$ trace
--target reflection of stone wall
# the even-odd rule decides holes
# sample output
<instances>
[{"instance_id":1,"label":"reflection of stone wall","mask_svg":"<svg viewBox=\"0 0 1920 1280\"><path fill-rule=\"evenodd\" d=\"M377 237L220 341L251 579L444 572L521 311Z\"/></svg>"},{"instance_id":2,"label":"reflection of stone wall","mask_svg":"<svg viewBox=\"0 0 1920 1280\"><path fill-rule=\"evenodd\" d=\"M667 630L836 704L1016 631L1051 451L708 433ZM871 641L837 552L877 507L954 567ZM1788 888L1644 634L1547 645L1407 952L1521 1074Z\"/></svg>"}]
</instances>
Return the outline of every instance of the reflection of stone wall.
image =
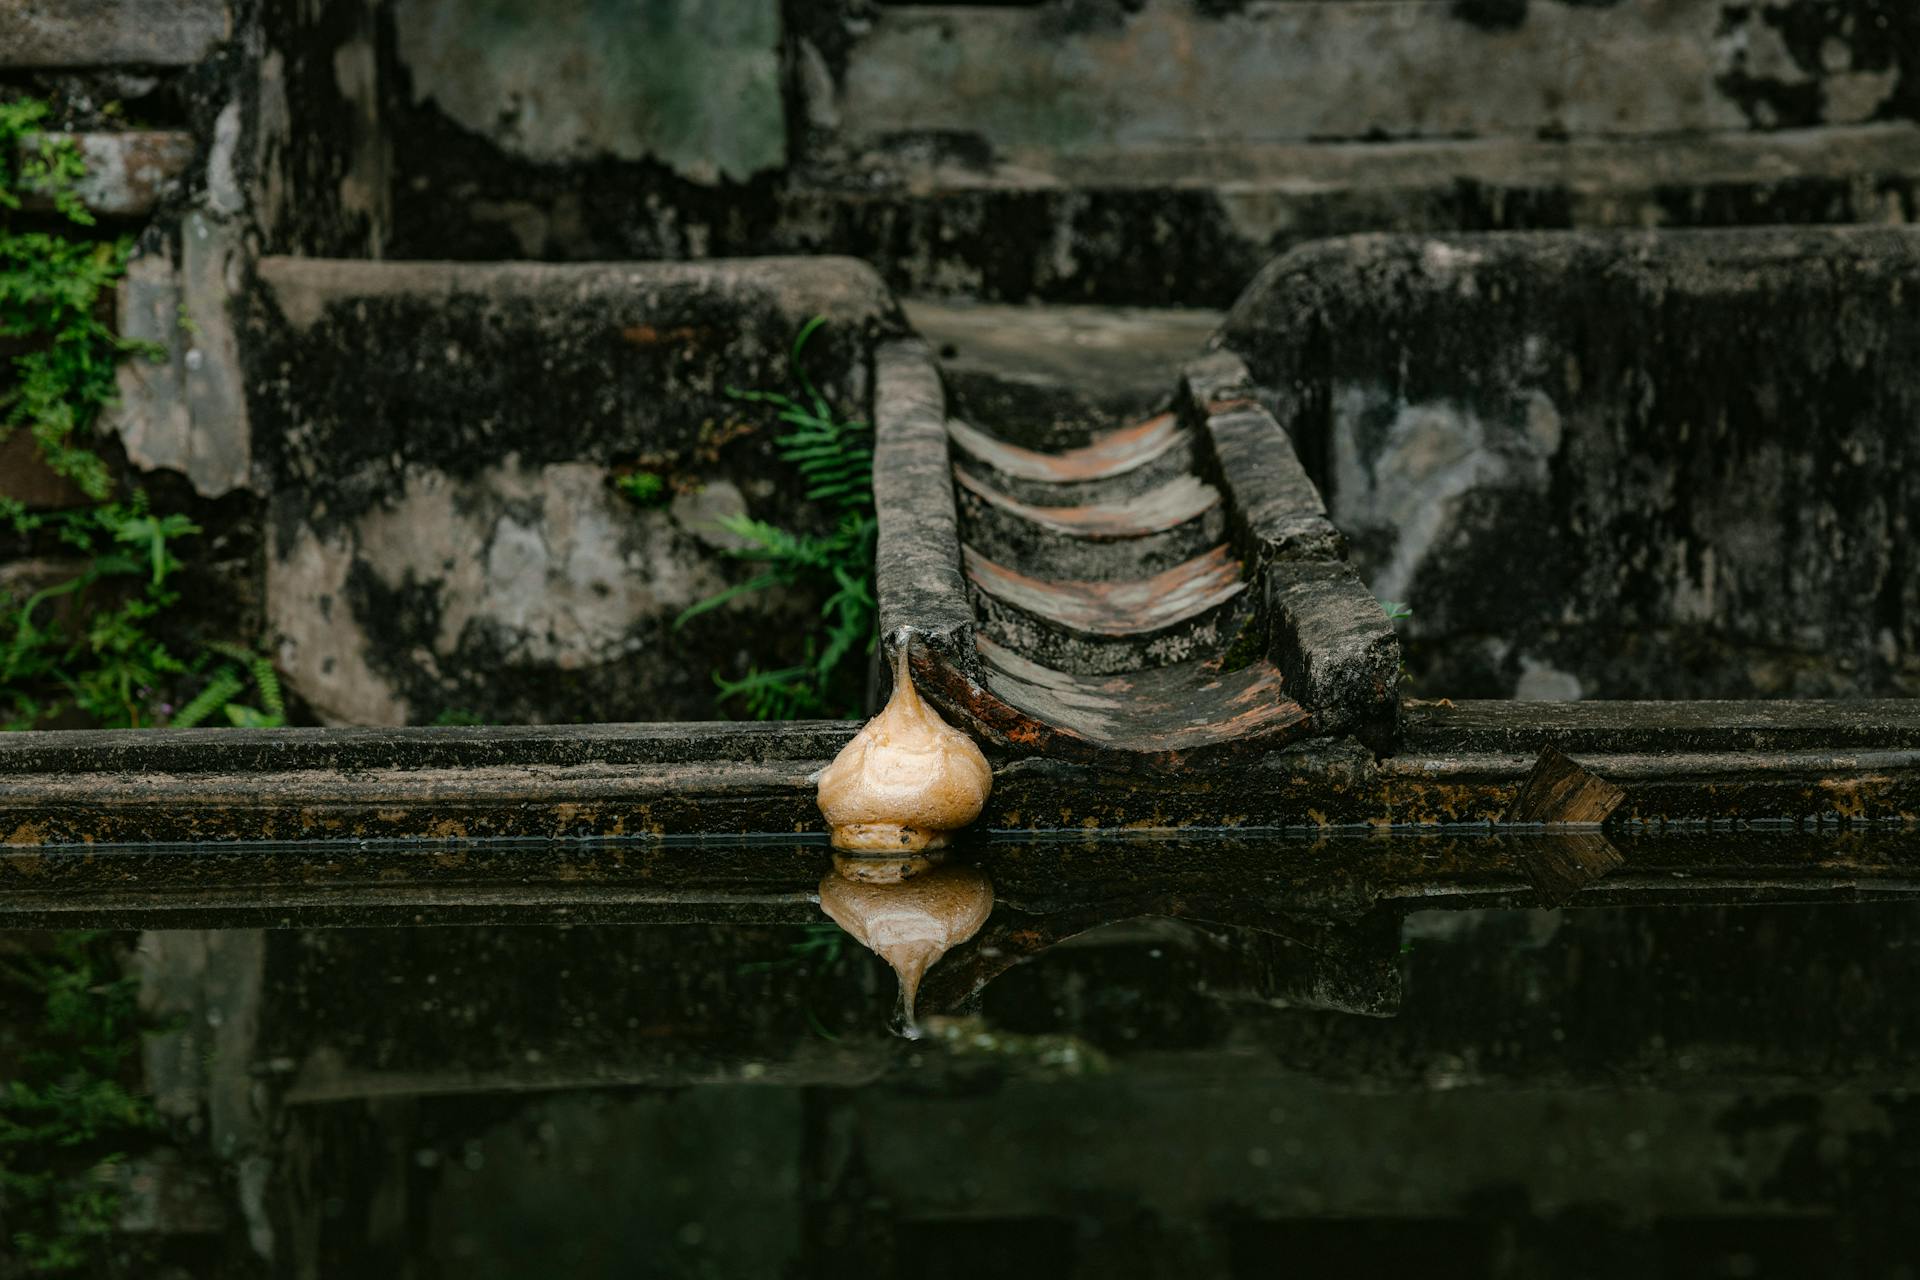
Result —
<instances>
[{"instance_id":1,"label":"reflection of stone wall","mask_svg":"<svg viewBox=\"0 0 1920 1280\"><path fill-rule=\"evenodd\" d=\"M1666 697L1901 694L1920 690L1920 570L1910 552L1920 500L1920 387L1907 354L1920 339L1910 304L1920 239L1903 231L1725 232L1686 237L1580 235L1339 241L1296 252L1266 271L1228 318L1224 337L1296 411L1303 452L1323 474L1330 506L1378 595L1411 603L1408 664L1419 696Z\"/></svg>"},{"instance_id":2,"label":"reflection of stone wall","mask_svg":"<svg viewBox=\"0 0 1920 1280\"><path fill-rule=\"evenodd\" d=\"M1299 1274L1398 1275L1400 1259L1445 1244L1423 1270L1494 1277L1757 1274L1727 1261L1763 1241L1798 1274L1890 1274L1913 1254L1902 1214L1920 1111L1903 1093L1920 1062L1912 984L1912 903L1812 906L1436 911L1413 914L1383 938L1408 992L1397 1017L1373 1018L1295 1008L1257 980L1268 935L1159 918L1101 927L1001 975L983 993L985 1020L911 1046L884 1035L891 977L866 951L794 953L795 928L692 926L361 930L269 933L256 1041L239 1052L275 1138L268 1196L282 1263L298 1274L395 1274L432 1264L473 1276L629 1276L643 1247L654 1274L981 1275L1126 1276L1269 1276L1280 1256Z\"/></svg>"}]
</instances>

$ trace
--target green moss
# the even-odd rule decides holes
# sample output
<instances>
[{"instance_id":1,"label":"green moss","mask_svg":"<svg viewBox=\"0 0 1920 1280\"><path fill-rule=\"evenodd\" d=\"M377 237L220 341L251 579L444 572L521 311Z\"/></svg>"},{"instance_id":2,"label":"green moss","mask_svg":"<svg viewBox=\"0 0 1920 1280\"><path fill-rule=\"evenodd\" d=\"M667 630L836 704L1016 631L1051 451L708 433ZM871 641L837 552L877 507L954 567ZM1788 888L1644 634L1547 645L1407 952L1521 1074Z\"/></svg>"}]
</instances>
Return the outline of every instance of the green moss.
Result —
<instances>
[{"instance_id":1,"label":"green moss","mask_svg":"<svg viewBox=\"0 0 1920 1280\"><path fill-rule=\"evenodd\" d=\"M616 488L641 507L656 507L664 504L670 497L670 489L665 477L653 471L639 470L616 478Z\"/></svg>"},{"instance_id":2,"label":"green moss","mask_svg":"<svg viewBox=\"0 0 1920 1280\"><path fill-rule=\"evenodd\" d=\"M1264 627L1256 620L1248 620L1222 656L1222 670L1226 672L1239 671L1265 655L1265 640Z\"/></svg>"}]
</instances>

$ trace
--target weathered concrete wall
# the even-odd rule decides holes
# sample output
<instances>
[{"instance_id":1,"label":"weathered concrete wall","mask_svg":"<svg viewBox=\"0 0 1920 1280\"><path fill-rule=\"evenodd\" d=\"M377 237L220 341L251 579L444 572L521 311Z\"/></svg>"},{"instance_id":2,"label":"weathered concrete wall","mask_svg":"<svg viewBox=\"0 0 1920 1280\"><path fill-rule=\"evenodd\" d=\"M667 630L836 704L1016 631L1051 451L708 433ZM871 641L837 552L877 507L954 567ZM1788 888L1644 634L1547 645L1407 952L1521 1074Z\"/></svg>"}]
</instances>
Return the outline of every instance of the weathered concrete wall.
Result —
<instances>
[{"instance_id":1,"label":"weathered concrete wall","mask_svg":"<svg viewBox=\"0 0 1920 1280\"><path fill-rule=\"evenodd\" d=\"M779 0L678 0L636 8L567 0L393 0L398 55L416 101L433 100L452 119L516 155L542 162L657 159L696 181L740 180L785 163Z\"/></svg>"},{"instance_id":2,"label":"weathered concrete wall","mask_svg":"<svg viewBox=\"0 0 1920 1280\"><path fill-rule=\"evenodd\" d=\"M380 256L390 235L395 184L393 122L383 100L390 39L384 38L378 0L342 0L320 6L285 0L263 0L254 37L244 120L252 211L266 252L348 256Z\"/></svg>"},{"instance_id":3,"label":"weathered concrete wall","mask_svg":"<svg viewBox=\"0 0 1920 1280\"><path fill-rule=\"evenodd\" d=\"M1920 387L1907 354L1920 342L1920 236L1900 230L1351 238L1298 250L1269 266L1229 316L1221 340L1243 354L1286 415L1377 595L1409 603L1409 691L1421 696L1666 697L1892 694L1920 692L1920 569L1911 552L1920 497Z\"/></svg>"},{"instance_id":4,"label":"weathered concrete wall","mask_svg":"<svg viewBox=\"0 0 1920 1280\"><path fill-rule=\"evenodd\" d=\"M398 724L457 708L508 721L710 718L713 667L791 662L787 641L818 602L757 600L708 615L683 632L670 625L679 612L743 576L716 521L743 511L789 523L801 506L789 469L774 460L768 414L728 398L727 386L788 388L787 352L800 325L817 313L830 321L807 350L810 373L846 412L865 412L868 344L905 323L878 279L859 263L828 259L696 265L480 265L267 259L252 314L249 385L272 494L267 606L283 672L325 722ZM640 467L664 477L663 505L643 510L613 488L614 470Z\"/></svg>"},{"instance_id":5,"label":"weathered concrete wall","mask_svg":"<svg viewBox=\"0 0 1920 1280\"><path fill-rule=\"evenodd\" d=\"M64 0L57 4L19 3L0 8L0 68L135 66L175 67L196 63L231 33L229 8L222 0Z\"/></svg>"},{"instance_id":6,"label":"weathered concrete wall","mask_svg":"<svg viewBox=\"0 0 1920 1280\"><path fill-rule=\"evenodd\" d=\"M1869 120L1884 111L1908 70L1879 5L1727 5L1715 0L1588 4L1437 4L1424 0L1236 5L1207 15L1186 0L1150 0L1146 4L1062 6L884 7L852 49L831 107L848 137L866 144L904 133L974 134L1015 163L1065 154L1192 140L1200 142L1492 137L1652 135Z\"/></svg>"},{"instance_id":7,"label":"weathered concrete wall","mask_svg":"<svg viewBox=\"0 0 1920 1280\"><path fill-rule=\"evenodd\" d=\"M617 117L624 68L583 53L578 86L513 90L544 55L510 41L511 23L434 24L455 0L395 0L400 47L381 71L383 120L393 144L392 255L580 259L832 251L867 258L902 292L988 299L1227 305L1268 255L1317 236L1365 231L1908 221L1915 216L1920 133L1913 123L1920 14L1864 0L1734 7L1707 0L1602 5L1500 3L1126 4L1059 0L1031 7L787 4L780 39L787 163L779 164L758 90L704 138L705 161L687 161L681 129L659 128L642 103ZM712 87L732 84L747 53L726 25L677 20L656 43L685 48L708 76L684 107L690 123L713 114ZM647 92L680 93L678 73ZM629 62L655 56L651 34Z\"/></svg>"}]
</instances>

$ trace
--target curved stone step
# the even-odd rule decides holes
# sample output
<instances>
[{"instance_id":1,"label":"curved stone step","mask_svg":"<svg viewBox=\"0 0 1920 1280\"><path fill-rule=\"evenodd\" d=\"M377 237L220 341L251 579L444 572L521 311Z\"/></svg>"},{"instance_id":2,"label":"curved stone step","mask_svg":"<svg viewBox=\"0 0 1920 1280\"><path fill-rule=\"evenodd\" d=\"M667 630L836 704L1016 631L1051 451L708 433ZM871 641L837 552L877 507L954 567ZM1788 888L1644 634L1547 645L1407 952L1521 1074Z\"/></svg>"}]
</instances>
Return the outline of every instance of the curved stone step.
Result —
<instances>
[{"instance_id":1,"label":"curved stone step","mask_svg":"<svg viewBox=\"0 0 1920 1280\"><path fill-rule=\"evenodd\" d=\"M1175 757L1224 746L1278 745L1298 735L1311 716L1286 694L1281 670L1262 657L1230 672L1217 657L1095 677L1047 667L983 637L977 642L987 691L1000 703L1032 721L1048 723L1059 734L1100 750Z\"/></svg>"},{"instance_id":2,"label":"curved stone step","mask_svg":"<svg viewBox=\"0 0 1920 1280\"><path fill-rule=\"evenodd\" d=\"M983 634L1007 648L1074 674L1103 675L1186 660L1226 648L1245 622L1245 610L1235 608L1246 590L1239 563L1224 545L1150 577L1112 580L1039 579L1012 570L963 545L963 566L973 589Z\"/></svg>"},{"instance_id":3,"label":"curved stone step","mask_svg":"<svg viewBox=\"0 0 1920 1280\"><path fill-rule=\"evenodd\" d=\"M1020 502L1043 506L1069 506L1115 501L1195 471L1193 436L1170 411L1112 432L1083 447L1052 453L1021 447L954 418L948 421L948 433L957 452L956 463L986 486Z\"/></svg>"},{"instance_id":4,"label":"curved stone step","mask_svg":"<svg viewBox=\"0 0 1920 1280\"><path fill-rule=\"evenodd\" d=\"M1204 757L1258 754L1310 733L1349 734L1385 750L1398 716L1399 656L1391 624L1344 560L1345 548L1279 421L1255 400L1246 367L1228 351L1194 360L1183 372L1172 421L1137 419L1053 454L1015 445L951 421L940 373L923 341L886 343L876 351L875 458L880 626L887 657L904 653L917 687L950 719L1001 752L1088 760L1107 767L1175 768ZM1032 500L1084 496L1086 485L1112 485L1107 497L1073 502ZM1172 476L1153 469L1173 458L1191 467Z\"/></svg>"},{"instance_id":5,"label":"curved stone step","mask_svg":"<svg viewBox=\"0 0 1920 1280\"><path fill-rule=\"evenodd\" d=\"M1193 474L1181 475L1153 488L1122 499L1069 506L1042 506L1020 501L994 489L964 467L953 468L963 541L993 560L1018 569L1044 571L1049 577L1093 579L1151 574L1175 567L1221 543L1226 533L1226 514L1219 491Z\"/></svg>"}]
</instances>

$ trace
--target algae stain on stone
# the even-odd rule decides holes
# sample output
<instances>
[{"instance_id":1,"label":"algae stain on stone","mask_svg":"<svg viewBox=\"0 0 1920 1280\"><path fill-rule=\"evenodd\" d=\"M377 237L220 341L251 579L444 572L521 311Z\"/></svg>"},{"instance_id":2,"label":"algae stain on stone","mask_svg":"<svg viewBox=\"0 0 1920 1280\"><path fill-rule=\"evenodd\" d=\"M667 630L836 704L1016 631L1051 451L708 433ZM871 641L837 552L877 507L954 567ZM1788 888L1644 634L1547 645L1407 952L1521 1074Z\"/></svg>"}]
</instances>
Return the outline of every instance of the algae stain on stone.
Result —
<instances>
[{"instance_id":1,"label":"algae stain on stone","mask_svg":"<svg viewBox=\"0 0 1920 1280\"><path fill-rule=\"evenodd\" d=\"M433 100L451 119L519 155L547 163L610 157L625 160L658 159L696 182L740 181L786 163L786 134L780 85L780 11L778 0L738 0L725 4L664 0L640 6L594 0L400 0L394 11L399 55L412 77L416 101Z\"/></svg>"}]
</instances>

